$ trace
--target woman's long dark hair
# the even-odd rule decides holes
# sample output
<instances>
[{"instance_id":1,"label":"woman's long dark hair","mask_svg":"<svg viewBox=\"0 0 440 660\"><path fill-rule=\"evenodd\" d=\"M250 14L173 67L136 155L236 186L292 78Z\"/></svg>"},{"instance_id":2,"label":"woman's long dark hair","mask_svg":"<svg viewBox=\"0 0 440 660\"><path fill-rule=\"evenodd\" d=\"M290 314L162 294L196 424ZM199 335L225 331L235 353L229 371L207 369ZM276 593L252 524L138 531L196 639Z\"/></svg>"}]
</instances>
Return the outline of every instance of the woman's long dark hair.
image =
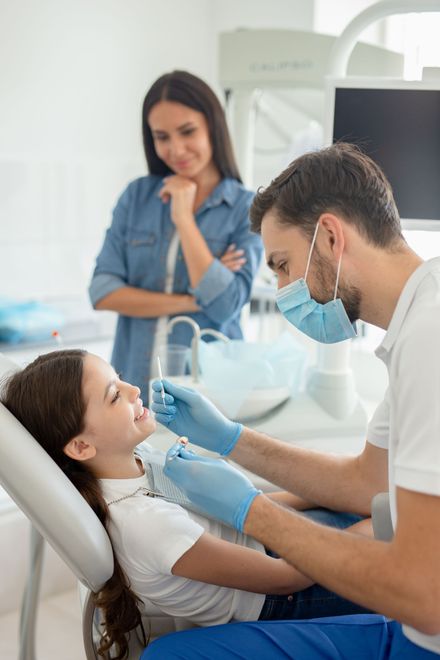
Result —
<instances>
[{"instance_id":1,"label":"woman's long dark hair","mask_svg":"<svg viewBox=\"0 0 440 660\"><path fill-rule=\"evenodd\" d=\"M15 372L6 382L1 394L1 401L32 435L69 478L97 515L105 528L109 518L108 507L102 495L98 479L83 464L68 457L63 451L68 442L84 430L84 419L86 407L82 392L83 366L87 351L77 350L53 351L41 356L22 370ZM122 660L128 657L128 646L127 633L142 624L138 606L141 600L131 591L129 583L114 554L114 573L99 593L95 595L95 605L102 610L105 622L98 653L103 656L114 644L117 651L116 660Z\"/></svg>"},{"instance_id":2,"label":"woman's long dark hair","mask_svg":"<svg viewBox=\"0 0 440 660\"><path fill-rule=\"evenodd\" d=\"M148 122L148 117L151 110L158 102L166 100L179 103L202 113L206 119L213 152L213 161L219 171L222 178L230 177L242 182L234 155L232 144L223 109L216 95L204 81L190 73L183 71L176 70L162 76L155 81L147 93L143 103L142 116L142 126L144 150L150 174L163 176L173 173L164 162L160 159L155 151L153 137Z\"/></svg>"}]
</instances>

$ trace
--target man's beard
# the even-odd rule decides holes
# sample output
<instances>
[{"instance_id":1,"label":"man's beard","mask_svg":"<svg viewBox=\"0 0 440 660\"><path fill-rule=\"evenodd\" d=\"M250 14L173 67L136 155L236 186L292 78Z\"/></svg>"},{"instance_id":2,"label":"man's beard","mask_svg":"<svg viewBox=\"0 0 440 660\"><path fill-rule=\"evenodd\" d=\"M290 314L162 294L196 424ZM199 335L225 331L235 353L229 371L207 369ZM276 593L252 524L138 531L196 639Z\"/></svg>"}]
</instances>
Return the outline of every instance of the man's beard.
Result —
<instances>
[{"instance_id":1,"label":"man's beard","mask_svg":"<svg viewBox=\"0 0 440 660\"><path fill-rule=\"evenodd\" d=\"M316 245L314 249L315 254L312 260L313 265L312 267L313 277L317 282L318 289L311 292L312 298L322 305L334 299L337 269L330 261L320 255ZM339 279L338 289L336 293L336 298L340 298L350 321L352 324L360 318L361 293L357 287L352 286L342 283Z\"/></svg>"}]
</instances>

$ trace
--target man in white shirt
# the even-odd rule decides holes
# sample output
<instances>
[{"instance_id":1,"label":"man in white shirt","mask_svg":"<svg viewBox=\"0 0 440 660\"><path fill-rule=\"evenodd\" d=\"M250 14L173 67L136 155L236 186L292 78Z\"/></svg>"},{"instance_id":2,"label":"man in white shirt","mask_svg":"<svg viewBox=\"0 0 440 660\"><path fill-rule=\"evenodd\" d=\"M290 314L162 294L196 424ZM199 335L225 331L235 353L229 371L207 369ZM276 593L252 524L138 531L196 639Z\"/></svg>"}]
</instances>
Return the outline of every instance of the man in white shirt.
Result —
<instances>
[{"instance_id":1,"label":"man in white shirt","mask_svg":"<svg viewBox=\"0 0 440 660\"><path fill-rule=\"evenodd\" d=\"M277 305L291 324L322 343L332 343L354 337L357 318L388 330L376 354L387 365L390 387L368 426L366 446L359 457L330 456L283 443L225 419L212 405L200 396L167 384L167 413L156 397L153 407L160 421L179 434L187 434L192 442L232 458L235 462L315 504L337 510L370 515L372 496L389 489L394 529L392 542L384 542L324 527L268 501L244 476L223 461L199 458L184 450L170 449L166 472L194 502L216 517L255 537L317 582L351 600L388 617L369 615L279 624L239 624L234 630L230 657L291 657L296 659L333 658L390 658L426 660L440 656L440 257L424 263L405 243L391 189L379 166L352 146L339 144L299 158L255 198L251 211L253 229L262 235L268 264L278 275ZM197 658L228 658L223 648L230 632L223 628L187 633L200 652ZM173 639L156 643L166 658L192 658L191 653L173 656ZM144 659L156 658L154 645ZM209 655L203 655L204 643L209 641Z\"/></svg>"}]
</instances>

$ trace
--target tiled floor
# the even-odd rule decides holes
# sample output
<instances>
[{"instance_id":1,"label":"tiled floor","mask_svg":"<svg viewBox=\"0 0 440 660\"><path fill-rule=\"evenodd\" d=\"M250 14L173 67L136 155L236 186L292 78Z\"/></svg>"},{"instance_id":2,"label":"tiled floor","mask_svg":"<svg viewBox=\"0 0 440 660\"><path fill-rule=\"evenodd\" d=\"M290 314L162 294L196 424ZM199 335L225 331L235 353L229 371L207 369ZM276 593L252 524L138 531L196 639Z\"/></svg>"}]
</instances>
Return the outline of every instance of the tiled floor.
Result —
<instances>
[{"instance_id":1,"label":"tiled floor","mask_svg":"<svg viewBox=\"0 0 440 660\"><path fill-rule=\"evenodd\" d=\"M37 624L36 645L36 660L85 660L82 642L81 621L78 591L74 590L41 600L39 608ZM0 660L18 660L18 634L19 612L12 612L0 617Z\"/></svg>"}]
</instances>

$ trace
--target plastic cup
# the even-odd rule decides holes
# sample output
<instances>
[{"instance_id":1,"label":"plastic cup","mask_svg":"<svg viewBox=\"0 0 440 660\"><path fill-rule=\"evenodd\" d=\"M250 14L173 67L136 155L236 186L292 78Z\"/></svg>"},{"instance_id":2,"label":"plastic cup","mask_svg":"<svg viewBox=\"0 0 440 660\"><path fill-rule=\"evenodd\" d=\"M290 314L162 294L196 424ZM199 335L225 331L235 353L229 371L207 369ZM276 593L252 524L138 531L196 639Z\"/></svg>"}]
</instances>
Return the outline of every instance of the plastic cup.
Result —
<instances>
[{"instance_id":1,"label":"plastic cup","mask_svg":"<svg viewBox=\"0 0 440 660\"><path fill-rule=\"evenodd\" d=\"M170 344L166 345L158 346L158 353L164 378L184 376L187 372L190 362L190 350L187 346L175 344Z\"/></svg>"}]
</instances>

